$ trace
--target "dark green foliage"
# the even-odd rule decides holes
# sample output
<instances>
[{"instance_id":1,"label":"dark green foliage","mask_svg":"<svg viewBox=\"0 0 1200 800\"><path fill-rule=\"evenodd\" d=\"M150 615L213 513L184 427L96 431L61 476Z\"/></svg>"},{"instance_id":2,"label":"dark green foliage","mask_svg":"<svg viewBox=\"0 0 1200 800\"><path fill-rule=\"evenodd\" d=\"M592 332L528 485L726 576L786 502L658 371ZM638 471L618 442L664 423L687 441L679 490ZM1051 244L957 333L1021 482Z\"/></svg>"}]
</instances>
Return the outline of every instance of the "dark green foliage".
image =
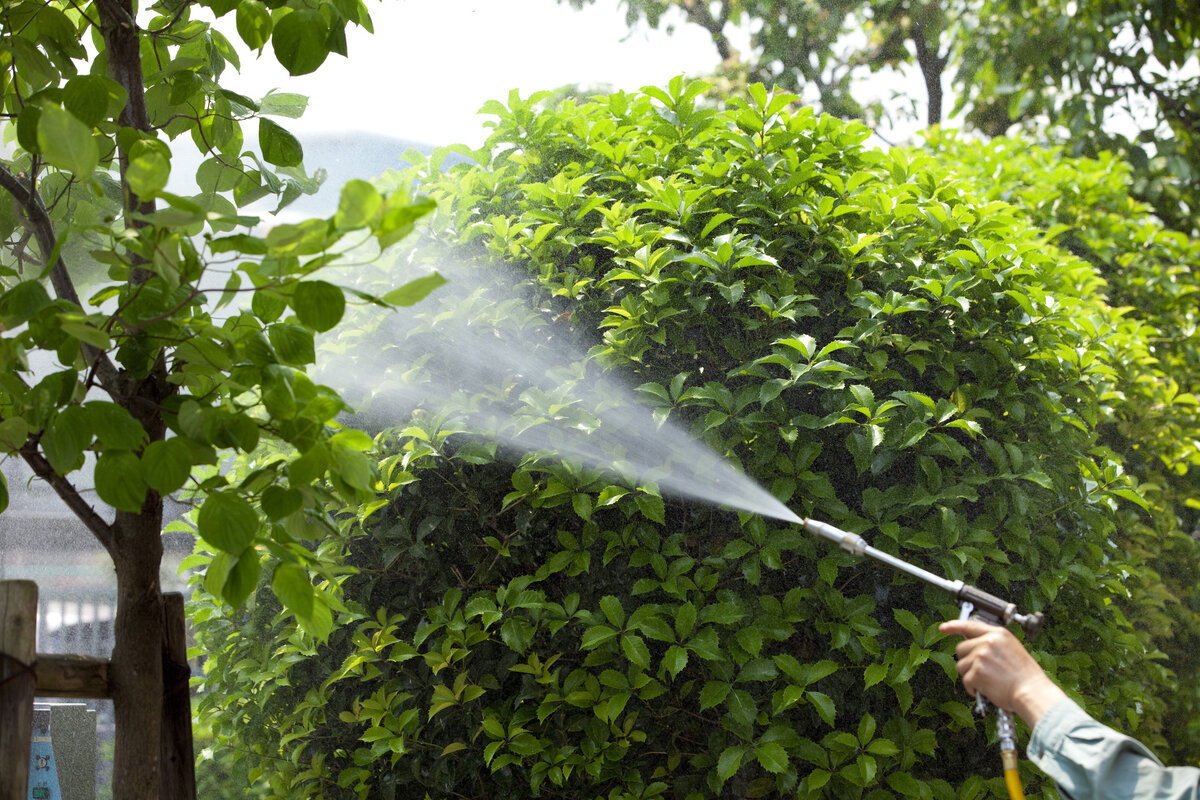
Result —
<instances>
[{"instance_id":1,"label":"dark green foliage","mask_svg":"<svg viewBox=\"0 0 1200 800\"><path fill-rule=\"evenodd\" d=\"M679 422L797 511L866 534L875 546L1047 614L1047 631L1036 644L1051 672L1103 720L1158 740L1170 679L1149 636L1129 622L1153 604L1150 569L1122 547L1116 524L1146 502L1101 429L1118 424L1119 395L1155 363L1138 322L1104 303L1103 268L1061 247L1021 209L987 197L951 163L986 160L966 144L941 162L919 152L865 150L866 128L800 110L757 86L725 112L695 106L701 86L676 81L666 88L547 110L517 96L487 109L499 117L481 165L414 171L444 204L431 238L450 245L486 282L510 280L492 270L502 260L518 270L531 303L503 314L471 302L436 310L462 326L482 313L489 324L569 330L592 345L585 370L607 369L634 383L659 416ZM934 626L957 612L949 597L808 538L792 526L676 498L549 458L508 461L459 431L453 415L424 413L379 433L381 498L345 516L343 535L323 543L324 555L342 550L357 572L340 580L345 602L328 643L317 645L260 590L250 620L221 617L204 601L197 607L201 640L213 654L202 706L220 741L238 742L250 777L280 796L653 798L755 797L978 798L1002 793L998 755L953 676L953 645ZM1031 773L1030 797L1054 793Z\"/></svg>"}]
</instances>

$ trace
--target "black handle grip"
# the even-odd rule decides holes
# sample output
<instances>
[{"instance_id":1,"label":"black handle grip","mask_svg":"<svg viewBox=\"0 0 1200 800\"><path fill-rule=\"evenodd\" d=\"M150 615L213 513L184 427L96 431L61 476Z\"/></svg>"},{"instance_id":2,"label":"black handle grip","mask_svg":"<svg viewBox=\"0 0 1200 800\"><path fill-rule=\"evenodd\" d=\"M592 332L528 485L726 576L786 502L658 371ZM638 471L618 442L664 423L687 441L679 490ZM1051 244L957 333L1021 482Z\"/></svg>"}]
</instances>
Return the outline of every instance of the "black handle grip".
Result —
<instances>
[{"instance_id":1,"label":"black handle grip","mask_svg":"<svg viewBox=\"0 0 1200 800\"><path fill-rule=\"evenodd\" d=\"M1030 638L1037 636L1041 629L1044 621L1044 616L1041 611L1028 615L1019 613L1014 604L972 586L964 585L957 594L958 601L972 604L976 613L989 618L997 624L1006 625L1013 622L1018 623Z\"/></svg>"}]
</instances>

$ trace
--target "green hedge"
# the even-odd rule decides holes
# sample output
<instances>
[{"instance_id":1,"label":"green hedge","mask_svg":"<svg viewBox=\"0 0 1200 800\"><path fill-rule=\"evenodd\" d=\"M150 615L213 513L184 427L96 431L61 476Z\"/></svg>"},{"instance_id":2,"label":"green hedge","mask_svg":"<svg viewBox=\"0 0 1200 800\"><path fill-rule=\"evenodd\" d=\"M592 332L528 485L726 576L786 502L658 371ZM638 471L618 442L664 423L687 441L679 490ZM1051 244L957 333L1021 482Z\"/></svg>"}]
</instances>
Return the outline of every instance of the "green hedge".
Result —
<instances>
[{"instance_id":1,"label":"green hedge","mask_svg":"<svg viewBox=\"0 0 1200 800\"><path fill-rule=\"evenodd\" d=\"M680 424L795 510L865 534L875 546L1047 613L1046 632L1035 644L1052 674L1101 718L1156 742L1173 682L1150 635L1129 622L1155 603L1156 574L1118 535L1118 520L1149 519L1139 485L1101 434L1131 379L1129 365L1155 366L1143 324L1106 305L1100 267L1060 246L1026 211L987 196L955 163L983 161L976 146L958 142L954 153L868 149L866 128L794 108L795 98L756 89L724 111L696 102L703 85L675 81L668 87L545 109L515 95L486 109L499 119L478 163L440 170L442 154L396 181L420 180L441 203L429 240L447 246L481 285L518 282L522 300L486 307L487 291L449 296L406 329L419 348L442 326L514 326L591 344L570 375L604 371L636 386L658 416ZM935 628L957 610L946 595L808 538L793 526L677 497L546 455L497 457L496 445L470 437L452 409L425 409L378 432L380 499L344 514L343 534L320 545L357 570L339 581L346 604L327 643L308 638L260 592L247 619L228 615L203 597L192 608L209 659L201 709L251 779L280 797L849 798L1003 796L993 729L977 722L954 675L953 646ZM393 346L381 328L333 343L340 360L377 375L371 357ZM518 405L531 420L563 412L543 395L528 391ZM387 419L388 386L379 385L368 418ZM1029 769L1029 796L1054 796ZM436 357L395 371L435 369Z\"/></svg>"}]
</instances>

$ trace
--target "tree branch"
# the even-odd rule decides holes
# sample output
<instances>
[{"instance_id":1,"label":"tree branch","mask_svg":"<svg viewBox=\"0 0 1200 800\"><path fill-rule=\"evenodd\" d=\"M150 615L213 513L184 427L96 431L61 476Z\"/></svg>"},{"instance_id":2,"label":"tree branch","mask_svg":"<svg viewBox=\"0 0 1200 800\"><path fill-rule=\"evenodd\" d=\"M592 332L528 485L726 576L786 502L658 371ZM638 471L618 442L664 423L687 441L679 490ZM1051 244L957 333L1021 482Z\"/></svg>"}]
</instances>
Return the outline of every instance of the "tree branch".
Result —
<instances>
[{"instance_id":1,"label":"tree branch","mask_svg":"<svg viewBox=\"0 0 1200 800\"><path fill-rule=\"evenodd\" d=\"M36 442L30 440L20 450L21 455L37 476L48 483L55 492L101 544L112 558L114 554L113 533L111 526L85 501L71 482L57 473L37 448Z\"/></svg>"},{"instance_id":2,"label":"tree branch","mask_svg":"<svg viewBox=\"0 0 1200 800\"><path fill-rule=\"evenodd\" d=\"M55 252L57 240L53 224L39 193L24 183L4 167L0 165L0 187L7 191L21 208L24 216L23 222L37 240L44 261L48 262ZM102 387L109 391L116 391L118 375L117 371L105 352L83 342L81 349L88 364L94 369ZM82 308L82 304L61 256L56 256L50 268L50 281L58 297Z\"/></svg>"}]
</instances>

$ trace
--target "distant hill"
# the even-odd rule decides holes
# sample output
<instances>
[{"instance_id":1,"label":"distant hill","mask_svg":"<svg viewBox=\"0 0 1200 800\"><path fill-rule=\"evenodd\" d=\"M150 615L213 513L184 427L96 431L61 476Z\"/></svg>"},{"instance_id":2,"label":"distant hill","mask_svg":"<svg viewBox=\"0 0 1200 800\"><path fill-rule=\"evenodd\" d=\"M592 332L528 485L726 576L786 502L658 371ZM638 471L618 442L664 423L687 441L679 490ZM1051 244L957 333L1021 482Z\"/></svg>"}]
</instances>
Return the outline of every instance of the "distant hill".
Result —
<instances>
[{"instance_id":1,"label":"distant hill","mask_svg":"<svg viewBox=\"0 0 1200 800\"><path fill-rule=\"evenodd\" d=\"M329 214L336 209L341 187L351 179L372 179L391 169L398 169L408 165L402 155L412 148L427 155L433 151L434 145L401 138L368 133L325 133L298 136L304 149L304 165L310 173L323 168L328 174L318 194L301 197L285 210L289 215L312 216Z\"/></svg>"},{"instance_id":2,"label":"distant hill","mask_svg":"<svg viewBox=\"0 0 1200 800\"><path fill-rule=\"evenodd\" d=\"M427 155L434 150L435 145L402 138L362 132L338 133L297 134L304 149L304 166L310 174L319 169L326 170L326 181L315 195L303 196L282 212L285 217L306 217L328 215L336 209L341 187L349 180L356 178L370 180L389 170L408 166L402 155L412 148ZM197 192L193 177L200 162L199 155L185 151L173 155L171 191L186 195ZM260 205L256 204L254 213L261 213L274 207L274 201ZM450 164L465 160L460 156L452 153L445 163Z\"/></svg>"}]
</instances>

